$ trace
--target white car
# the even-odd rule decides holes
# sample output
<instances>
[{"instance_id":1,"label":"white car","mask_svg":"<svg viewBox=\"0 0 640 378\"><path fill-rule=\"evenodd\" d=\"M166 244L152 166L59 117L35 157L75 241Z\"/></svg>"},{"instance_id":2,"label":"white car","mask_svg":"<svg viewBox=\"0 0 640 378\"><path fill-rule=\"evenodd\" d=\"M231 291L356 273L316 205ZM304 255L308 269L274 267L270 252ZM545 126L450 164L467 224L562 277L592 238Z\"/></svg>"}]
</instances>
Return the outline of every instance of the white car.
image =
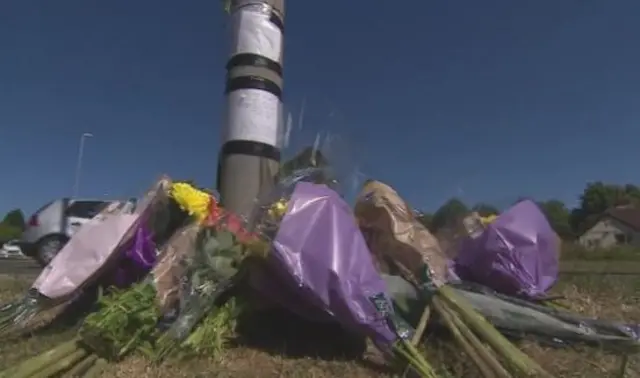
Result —
<instances>
[{"instance_id":1,"label":"white car","mask_svg":"<svg viewBox=\"0 0 640 378\"><path fill-rule=\"evenodd\" d=\"M19 241L15 240L7 242L0 249L0 258L9 258L11 257L16 258L20 258L24 257L21 249L19 246Z\"/></svg>"},{"instance_id":2,"label":"white car","mask_svg":"<svg viewBox=\"0 0 640 378\"><path fill-rule=\"evenodd\" d=\"M50 262L79 228L95 216L106 206L115 201L95 200L80 200L64 198L50 202L36 211L28 220L19 245L25 255L36 260L40 265L45 266Z\"/></svg>"}]
</instances>

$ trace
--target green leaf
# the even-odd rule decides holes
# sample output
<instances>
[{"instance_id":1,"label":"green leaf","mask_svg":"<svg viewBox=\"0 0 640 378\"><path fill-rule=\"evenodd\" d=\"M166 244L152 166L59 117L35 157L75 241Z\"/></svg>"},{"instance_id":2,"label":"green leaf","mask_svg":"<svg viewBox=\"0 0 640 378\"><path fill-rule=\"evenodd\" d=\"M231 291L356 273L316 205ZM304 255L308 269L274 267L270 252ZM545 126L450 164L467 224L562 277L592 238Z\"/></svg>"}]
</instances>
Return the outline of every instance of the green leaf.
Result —
<instances>
[{"instance_id":1,"label":"green leaf","mask_svg":"<svg viewBox=\"0 0 640 378\"><path fill-rule=\"evenodd\" d=\"M217 251L216 250L216 255L228 258L235 259L239 254L237 251L236 246L233 247L225 249L221 249Z\"/></svg>"},{"instance_id":2,"label":"green leaf","mask_svg":"<svg viewBox=\"0 0 640 378\"><path fill-rule=\"evenodd\" d=\"M199 272L195 272L192 276L191 279L191 285L192 289L198 288L201 284L201 280L200 277Z\"/></svg>"},{"instance_id":3,"label":"green leaf","mask_svg":"<svg viewBox=\"0 0 640 378\"><path fill-rule=\"evenodd\" d=\"M220 231L216 233L216 238L219 243L219 249L227 249L232 247L235 243L234 236L231 232L227 231Z\"/></svg>"},{"instance_id":4,"label":"green leaf","mask_svg":"<svg viewBox=\"0 0 640 378\"><path fill-rule=\"evenodd\" d=\"M206 240L203 244L202 249L203 252L208 253L215 251L215 250L220 248L220 242L214 237L210 237L210 238Z\"/></svg>"},{"instance_id":5,"label":"green leaf","mask_svg":"<svg viewBox=\"0 0 640 378\"><path fill-rule=\"evenodd\" d=\"M217 273L217 275L224 279L231 277L237 273L237 269L234 268L234 260L230 258L220 256L212 257L212 266L213 270Z\"/></svg>"}]
</instances>

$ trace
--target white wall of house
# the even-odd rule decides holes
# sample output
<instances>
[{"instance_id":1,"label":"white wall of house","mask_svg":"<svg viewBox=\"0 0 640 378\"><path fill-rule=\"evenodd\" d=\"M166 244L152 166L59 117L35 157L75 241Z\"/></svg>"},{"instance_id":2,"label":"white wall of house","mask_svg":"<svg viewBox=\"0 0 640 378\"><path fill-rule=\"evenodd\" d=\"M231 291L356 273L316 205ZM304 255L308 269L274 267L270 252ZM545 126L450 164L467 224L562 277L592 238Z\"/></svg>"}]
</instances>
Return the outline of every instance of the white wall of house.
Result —
<instances>
[{"instance_id":1,"label":"white wall of house","mask_svg":"<svg viewBox=\"0 0 640 378\"><path fill-rule=\"evenodd\" d=\"M583 234L579 239L580 244L588 248L607 248L622 244L628 244L636 246L640 246L640 232L636 231L625 224L611 218L605 217L590 229Z\"/></svg>"}]
</instances>

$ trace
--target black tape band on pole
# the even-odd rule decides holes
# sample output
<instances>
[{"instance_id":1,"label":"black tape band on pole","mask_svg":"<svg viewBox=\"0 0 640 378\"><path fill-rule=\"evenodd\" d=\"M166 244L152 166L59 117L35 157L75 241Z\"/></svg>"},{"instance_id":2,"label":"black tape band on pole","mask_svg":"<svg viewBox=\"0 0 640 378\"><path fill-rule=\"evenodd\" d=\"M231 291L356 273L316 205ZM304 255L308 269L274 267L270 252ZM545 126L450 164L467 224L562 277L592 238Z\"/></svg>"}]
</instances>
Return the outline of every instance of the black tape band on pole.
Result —
<instances>
[{"instance_id":1,"label":"black tape band on pole","mask_svg":"<svg viewBox=\"0 0 640 378\"><path fill-rule=\"evenodd\" d=\"M226 64L227 76L225 87L225 94L228 95L235 91L254 89L270 93L282 102L282 86L283 69L281 61L282 53L279 58L262 56L257 53L262 50L254 48L251 52L244 51L231 57ZM254 168L253 157L259 158L260 165L272 166L279 163L281 159L281 152L277 146L257 141L236 139L224 142L218 157L217 187L221 192L221 176L231 176L229 170L239 169L238 162L247 161L252 172ZM275 2L280 9L274 10L273 5L265 1L265 5L269 5L271 9L269 13L263 13L263 17L268 16L268 21L280 31L281 36L284 36L284 2ZM233 211L244 207L240 196L254 188L230 188L226 182L226 194L231 200L232 206L239 207ZM239 1L236 6L232 6L231 13L241 12L244 7L255 7L255 3L246 3ZM236 185L245 185L237 183L244 182L236 177L231 180ZM238 157L234 159L232 155L244 155L248 158ZM238 190L243 193L238 194Z\"/></svg>"},{"instance_id":2,"label":"black tape band on pole","mask_svg":"<svg viewBox=\"0 0 640 378\"><path fill-rule=\"evenodd\" d=\"M249 66L268 69L269 70L275 72L278 76L282 77L283 71L281 64L268 58L261 56L257 54L247 53L241 53L233 56L228 62L226 66L227 71L231 71L233 68L245 66Z\"/></svg>"},{"instance_id":3,"label":"black tape band on pole","mask_svg":"<svg viewBox=\"0 0 640 378\"><path fill-rule=\"evenodd\" d=\"M241 76L238 77L227 79L225 91L225 94L228 94L233 91L243 89L257 89L262 90L268 92L272 94L281 100L282 96L282 91L278 85L272 81L258 76Z\"/></svg>"},{"instance_id":4,"label":"black tape band on pole","mask_svg":"<svg viewBox=\"0 0 640 378\"><path fill-rule=\"evenodd\" d=\"M237 140L233 140L225 143L221 150L221 156L236 154L240 154L266 158L277 161L280 161L281 157L281 152L277 147L267 144L255 141Z\"/></svg>"},{"instance_id":5,"label":"black tape band on pole","mask_svg":"<svg viewBox=\"0 0 640 378\"><path fill-rule=\"evenodd\" d=\"M223 167L222 163L225 156L238 154L254 156L261 158L266 158L279 163L281 159L281 152L277 147L267 144L255 141L237 140L234 140L224 143L218 157L218 162L216 182L216 186L219 191L221 188L221 180Z\"/></svg>"}]
</instances>

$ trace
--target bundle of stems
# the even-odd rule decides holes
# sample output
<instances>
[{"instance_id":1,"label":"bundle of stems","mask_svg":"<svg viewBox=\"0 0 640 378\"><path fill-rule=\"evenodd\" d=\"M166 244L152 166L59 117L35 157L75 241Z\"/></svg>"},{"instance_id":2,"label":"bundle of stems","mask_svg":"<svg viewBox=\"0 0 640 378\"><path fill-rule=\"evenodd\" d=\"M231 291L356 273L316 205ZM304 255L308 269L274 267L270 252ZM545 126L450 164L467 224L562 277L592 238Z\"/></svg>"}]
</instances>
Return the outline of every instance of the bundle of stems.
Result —
<instances>
[{"instance_id":1,"label":"bundle of stems","mask_svg":"<svg viewBox=\"0 0 640 378\"><path fill-rule=\"evenodd\" d=\"M500 359L506 362L506 369L517 377L552 377L552 375L546 371L535 361L513 344L505 337L490 323L468 303L450 287L445 285L440 288L434 299L440 308L448 310L448 313L440 312L441 316L444 318L451 313L451 318L455 319L459 318L461 320L456 322L457 328L470 335L475 335L480 340L490 347ZM486 356L492 356L490 348L486 353L480 352L480 356L484 356L489 365L494 366L497 370L498 360L494 361L488 360ZM457 315L457 318L452 316Z\"/></svg>"},{"instance_id":2,"label":"bundle of stems","mask_svg":"<svg viewBox=\"0 0 640 378\"><path fill-rule=\"evenodd\" d=\"M196 297L192 297L168 330L159 336L152 351L146 355L157 362L162 362L167 356L181 352L186 353L193 352L198 353L205 349L219 350L224 341L225 337L235 326L235 320L238 314L238 310L235 305L235 301L221 303L217 301L232 288L234 281L224 283L217 288Z\"/></svg>"},{"instance_id":3,"label":"bundle of stems","mask_svg":"<svg viewBox=\"0 0 640 378\"><path fill-rule=\"evenodd\" d=\"M93 378L103 370L109 362L118 362L135 351L155 360L160 353L157 347L164 333L158 330L156 325L160 317L155 301L155 292L151 282L143 282L129 289L101 298L102 306L101 310L88 316L77 337L0 373L0 378L31 378L76 377ZM233 334L237 315L240 308L235 300L231 300L216 310L206 313L185 340L169 350L177 356L187 356L219 353Z\"/></svg>"},{"instance_id":4,"label":"bundle of stems","mask_svg":"<svg viewBox=\"0 0 640 378\"><path fill-rule=\"evenodd\" d=\"M402 271L402 275L417 288L429 288L428 290L422 289L423 294L431 300L431 308L426 307L423 313L427 314L433 311L438 314L451 333L455 341L476 365L485 378L553 377L550 373L546 372L541 366L518 348L505 337L490 323L447 284L436 287L429 282L419 282L412 273L404 270L402 265L398 264L397 268ZM417 329L424 330L428 317L424 315ZM418 332L416 340L421 337L421 332ZM432 292L425 292L425 291L436 289ZM500 361L506 362L505 367Z\"/></svg>"},{"instance_id":5,"label":"bundle of stems","mask_svg":"<svg viewBox=\"0 0 640 378\"><path fill-rule=\"evenodd\" d=\"M438 378L439 376L430 364L425 359L417 348L410 342L401 337L393 346L393 352L396 359L407 365L421 378Z\"/></svg>"},{"instance_id":6,"label":"bundle of stems","mask_svg":"<svg viewBox=\"0 0 640 378\"><path fill-rule=\"evenodd\" d=\"M234 336L239 314L245 309L245 304L240 297L232 297L223 305L214 312L210 312L185 340L180 344L180 355L184 356L197 355L218 355L224 350L227 345L229 340Z\"/></svg>"},{"instance_id":7,"label":"bundle of stems","mask_svg":"<svg viewBox=\"0 0 640 378\"><path fill-rule=\"evenodd\" d=\"M74 377L93 378L98 376L106 365L107 361L99 357L83 344L80 338L75 339L65 342L50 350L25 361L17 366L0 373L0 377L5 378L43 378L58 377L62 376L67 377Z\"/></svg>"},{"instance_id":8,"label":"bundle of stems","mask_svg":"<svg viewBox=\"0 0 640 378\"><path fill-rule=\"evenodd\" d=\"M126 290L114 290L110 295L102 296L98 299L99 310L87 316L76 338L21 363L17 366L1 373L0 377L15 378L44 378L64 375L90 377L100 371L107 362L121 359L129 353L150 343L155 332L155 324L159 316L155 304L155 290L150 282L141 282Z\"/></svg>"},{"instance_id":9,"label":"bundle of stems","mask_svg":"<svg viewBox=\"0 0 640 378\"><path fill-rule=\"evenodd\" d=\"M382 295L378 295L371 298L372 301L379 314L385 318L387 324L396 336L396 340L391 346L391 357L393 361L406 367L422 378L437 378L438 376L434 370L428 362L412 343L408 340L413 331L407 322L392 311L392 305L386 297ZM381 345L384 352L389 350Z\"/></svg>"},{"instance_id":10,"label":"bundle of stems","mask_svg":"<svg viewBox=\"0 0 640 378\"><path fill-rule=\"evenodd\" d=\"M170 328L160 337L156 346L155 361L161 361L192 335L192 330L208 314L212 312L219 312L221 307L232 297L228 295L244 282L248 274L250 264L257 260L261 259L267 246L254 237L240 237L244 230L239 228L232 232L230 227L229 218L225 218L215 225L203 227L196 241L196 250L186 274L188 284L182 298L182 308L178 317ZM239 310L244 306L238 306Z\"/></svg>"}]
</instances>

